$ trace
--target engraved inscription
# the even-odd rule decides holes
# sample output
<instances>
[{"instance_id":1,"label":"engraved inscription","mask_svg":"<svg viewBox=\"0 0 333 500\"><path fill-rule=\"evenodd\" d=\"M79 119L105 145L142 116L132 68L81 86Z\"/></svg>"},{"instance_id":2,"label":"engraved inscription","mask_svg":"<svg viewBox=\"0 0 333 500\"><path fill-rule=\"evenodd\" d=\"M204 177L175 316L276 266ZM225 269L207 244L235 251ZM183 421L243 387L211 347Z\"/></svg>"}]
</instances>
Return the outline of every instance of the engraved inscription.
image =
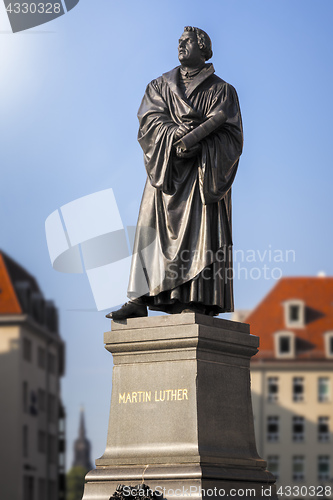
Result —
<instances>
[{"instance_id":1,"label":"engraved inscription","mask_svg":"<svg viewBox=\"0 0 333 500\"><path fill-rule=\"evenodd\" d=\"M123 393L119 393L119 403L143 403L150 402L151 400L151 391L132 391L134 392Z\"/></svg>"},{"instance_id":2,"label":"engraved inscription","mask_svg":"<svg viewBox=\"0 0 333 500\"><path fill-rule=\"evenodd\" d=\"M184 388L179 389L171 389L151 391L136 391L119 393L118 403L121 404L145 403L154 402L179 401L188 400L188 389Z\"/></svg>"},{"instance_id":3,"label":"engraved inscription","mask_svg":"<svg viewBox=\"0 0 333 500\"><path fill-rule=\"evenodd\" d=\"M188 400L188 390L186 389L176 389L174 390L165 390L155 391L155 401L180 401L185 399Z\"/></svg>"}]
</instances>

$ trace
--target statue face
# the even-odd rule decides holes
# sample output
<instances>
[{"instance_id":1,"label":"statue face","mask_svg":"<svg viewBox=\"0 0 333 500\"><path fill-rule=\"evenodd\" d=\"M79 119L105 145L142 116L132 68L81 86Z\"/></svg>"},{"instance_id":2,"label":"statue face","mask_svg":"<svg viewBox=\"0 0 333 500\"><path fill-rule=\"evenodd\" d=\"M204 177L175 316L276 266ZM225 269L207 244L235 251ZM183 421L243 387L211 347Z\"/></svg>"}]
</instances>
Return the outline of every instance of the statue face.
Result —
<instances>
[{"instance_id":1,"label":"statue face","mask_svg":"<svg viewBox=\"0 0 333 500\"><path fill-rule=\"evenodd\" d=\"M189 67L193 67L201 65L205 60L205 59L198 45L196 33L192 32L184 32L179 40L178 51L178 57L181 65Z\"/></svg>"}]
</instances>

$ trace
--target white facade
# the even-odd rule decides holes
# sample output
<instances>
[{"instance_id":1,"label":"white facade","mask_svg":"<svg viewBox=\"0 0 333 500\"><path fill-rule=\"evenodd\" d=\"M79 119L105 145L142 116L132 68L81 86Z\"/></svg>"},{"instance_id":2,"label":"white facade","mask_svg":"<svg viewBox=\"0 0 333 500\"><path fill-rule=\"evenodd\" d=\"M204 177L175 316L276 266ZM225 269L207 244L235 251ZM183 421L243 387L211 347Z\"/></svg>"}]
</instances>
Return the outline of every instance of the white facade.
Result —
<instances>
[{"instance_id":1,"label":"white facade","mask_svg":"<svg viewBox=\"0 0 333 500\"><path fill-rule=\"evenodd\" d=\"M28 316L23 315L0 315L0 393L2 410L0 414L0 470L1 498L11 500L60 500L62 485L59 492L59 444L63 448L64 435L59 435L59 413L61 416L60 387L60 377L63 371L63 344L58 334L52 333Z\"/></svg>"}]
</instances>

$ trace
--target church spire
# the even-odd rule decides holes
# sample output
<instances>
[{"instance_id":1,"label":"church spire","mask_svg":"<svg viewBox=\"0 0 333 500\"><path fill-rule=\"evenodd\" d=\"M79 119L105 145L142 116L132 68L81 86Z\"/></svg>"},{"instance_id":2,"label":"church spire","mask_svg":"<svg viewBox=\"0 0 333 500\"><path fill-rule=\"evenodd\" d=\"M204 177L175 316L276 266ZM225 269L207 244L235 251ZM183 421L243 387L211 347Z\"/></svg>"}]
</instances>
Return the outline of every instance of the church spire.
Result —
<instances>
[{"instance_id":1,"label":"church spire","mask_svg":"<svg viewBox=\"0 0 333 500\"><path fill-rule=\"evenodd\" d=\"M91 449L90 442L86 436L85 421L84 410L81 406L80 412L80 416L78 437L74 443L74 454L73 467L82 467L88 470L92 469L90 458L90 447Z\"/></svg>"},{"instance_id":2,"label":"church spire","mask_svg":"<svg viewBox=\"0 0 333 500\"><path fill-rule=\"evenodd\" d=\"M85 407L81 406L80 411L80 416L79 433L79 438L81 439L85 439L86 437L85 423L84 412L84 408Z\"/></svg>"}]
</instances>

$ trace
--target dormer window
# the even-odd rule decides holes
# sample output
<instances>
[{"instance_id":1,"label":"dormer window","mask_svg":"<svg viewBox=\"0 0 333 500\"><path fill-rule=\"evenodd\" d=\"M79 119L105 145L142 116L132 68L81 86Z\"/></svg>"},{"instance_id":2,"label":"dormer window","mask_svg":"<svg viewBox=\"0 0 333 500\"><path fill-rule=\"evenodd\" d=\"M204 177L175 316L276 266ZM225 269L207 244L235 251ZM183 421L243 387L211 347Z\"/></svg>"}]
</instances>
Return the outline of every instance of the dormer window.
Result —
<instances>
[{"instance_id":1,"label":"dormer window","mask_svg":"<svg viewBox=\"0 0 333 500\"><path fill-rule=\"evenodd\" d=\"M296 304L298 305L290 305L289 308L289 322L299 322L300 318L300 305Z\"/></svg>"},{"instance_id":2,"label":"dormer window","mask_svg":"<svg viewBox=\"0 0 333 500\"><path fill-rule=\"evenodd\" d=\"M281 331L274 334L275 352L276 357L281 358L293 358L295 355L295 337L293 332L287 331Z\"/></svg>"},{"instance_id":3,"label":"dormer window","mask_svg":"<svg viewBox=\"0 0 333 500\"><path fill-rule=\"evenodd\" d=\"M36 321L41 324L44 324L45 316L45 302L43 296L39 293L34 291L31 295L31 303L32 315L35 320Z\"/></svg>"},{"instance_id":4,"label":"dormer window","mask_svg":"<svg viewBox=\"0 0 333 500\"><path fill-rule=\"evenodd\" d=\"M329 358L333 358L333 331L329 331L324 334L325 344L325 349L326 357Z\"/></svg>"},{"instance_id":5,"label":"dormer window","mask_svg":"<svg viewBox=\"0 0 333 500\"><path fill-rule=\"evenodd\" d=\"M288 300L283 303L284 308L285 324L287 328L304 328L305 322L305 305L303 301L296 299Z\"/></svg>"},{"instance_id":6,"label":"dormer window","mask_svg":"<svg viewBox=\"0 0 333 500\"><path fill-rule=\"evenodd\" d=\"M24 313L30 313L31 305L31 287L29 282L27 281L20 281L15 283L15 288L21 305Z\"/></svg>"},{"instance_id":7,"label":"dormer window","mask_svg":"<svg viewBox=\"0 0 333 500\"><path fill-rule=\"evenodd\" d=\"M289 354L291 350L291 338L288 334L288 336L280 336L279 339L279 353L283 355L284 354Z\"/></svg>"}]
</instances>

